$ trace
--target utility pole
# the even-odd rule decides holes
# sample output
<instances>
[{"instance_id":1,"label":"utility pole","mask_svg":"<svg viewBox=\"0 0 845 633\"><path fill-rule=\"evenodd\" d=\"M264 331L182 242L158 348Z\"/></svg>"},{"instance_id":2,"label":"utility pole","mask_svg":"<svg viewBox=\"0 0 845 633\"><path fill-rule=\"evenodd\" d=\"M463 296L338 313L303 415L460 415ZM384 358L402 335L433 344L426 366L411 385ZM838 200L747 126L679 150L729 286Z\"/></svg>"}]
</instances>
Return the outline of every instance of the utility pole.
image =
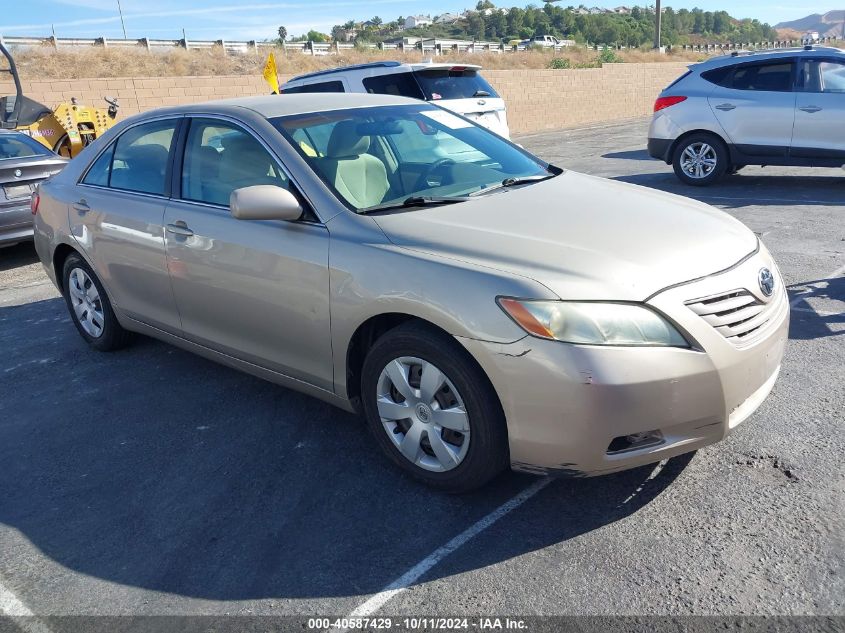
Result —
<instances>
[{"instance_id":1,"label":"utility pole","mask_svg":"<svg viewBox=\"0 0 845 633\"><path fill-rule=\"evenodd\" d=\"M661 0L655 0L656 5L655 8L655 25L654 48L659 50L661 46L661 27L662 23Z\"/></svg>"},{"instance_id":2,"label":"utility pole","mask_svg":"<svg viewBox=\"0 0 845 633\"><path fill-rule=\"evenodd\" d=\"M127 39L127 37L125 25L120 0L117 0L117 4L119 12L124 39Z\"/></svg>"}]
</instances>

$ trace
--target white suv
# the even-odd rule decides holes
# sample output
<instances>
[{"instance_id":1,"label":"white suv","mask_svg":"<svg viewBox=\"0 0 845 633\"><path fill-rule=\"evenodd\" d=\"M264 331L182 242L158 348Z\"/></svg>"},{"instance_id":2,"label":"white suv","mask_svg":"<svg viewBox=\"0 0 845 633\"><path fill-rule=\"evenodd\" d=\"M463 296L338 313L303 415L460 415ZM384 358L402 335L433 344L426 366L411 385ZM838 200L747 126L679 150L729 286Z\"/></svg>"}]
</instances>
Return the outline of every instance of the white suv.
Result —
<instances>
[{"instance_id":1,"label":"white suv","mask_svg":"<svg viewBox=\"0 0 845 633\"><path fill-rule=\"evenodd\" d=\"M328 92L350 92L384 94L409 97L432 102L462 116L466 117L508 139L509 132L504 101L479 73L481 66L474 65L426 62L418 63L402 63L395 61L385 61L342 67L305 74L293 78L282 86L281 93Z\"/></svg>"},{"instance_id":2,"label":"white suv","mask_svg":"<svg viewBox=\"0 0 845 633\"><path fill-rule=\"evenodd\" d=\"M649 154L672 165L679 179L690 185L709 185L727 173L733 173L746 165L845 166L845 51L834 48L808 46L802 49L784 49L719 57L695 65L662 92L655 103L648 141Z\"/></svg>"}]
</instances>

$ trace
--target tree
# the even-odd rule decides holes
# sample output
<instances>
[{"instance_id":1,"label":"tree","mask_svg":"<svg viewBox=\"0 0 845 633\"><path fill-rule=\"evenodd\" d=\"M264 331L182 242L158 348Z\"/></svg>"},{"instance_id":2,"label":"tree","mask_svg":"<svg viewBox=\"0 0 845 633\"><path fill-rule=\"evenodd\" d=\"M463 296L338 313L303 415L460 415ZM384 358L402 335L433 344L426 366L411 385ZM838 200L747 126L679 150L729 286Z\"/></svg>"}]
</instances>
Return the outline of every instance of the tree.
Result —
<instances>
[{"instance_id":1,"label":"tree","mask_svg":"<svg viewBox=\"0 0 845 633\"><path fill-rule=\"evenodd\" d=\"M370 19L370 23L376 27L380 26L382 23L382 19L378 16L374 16L374 17Z\"/></svg>"},{"instance_id":2,"label":"tree","mask_svg":"<svg viewBox=\"0 0 845 633\"><path fill-rule=\"evenodd\" d=\"M327 39L326 35L317 31L312 29L306 35L307 41L318 42L325 42Z\"/></svg>"},{"instance_id":3,"label":"tree","mask_svg":"<svg viewBox=\"0 0 845 633\"><path fill-rule=\"evenodd\" d=\"M343 28L346 30L353 30L355 27L355 21L353 20L349 20L343 24Z\"/></svg>"},{"instance_id":4,"label":"tree","mask_svg":"<svg viewBox=\"0 0 845 633\"><path fill-rule=\"evenodd\" d=\"M475 40L483 40L485 36L485 22L482 14L475 12L470 12L467 17L467 34Z\"/></svg>"},{"instance_id":5,"label":"tree","mask_svg":"<svg viewBox=\"0 0 845 633\"><path fill-rule=\"evenodd\" d=\"M344 41L346 38L346 30L343 26L339 25L332 26L331 35L332 39L336 41Z\"/></svg>"},{"instance_id":6,"label":"tree","mask_svg":"<svg viewBox=\"0 0 845 633\"><path fill-rule=\"evenodd\" d=\"M287 36L287 31L286 27L283 26L279 26L278 29L279 40L282 42L286 40Z\"/></svg>"}]
</instances>

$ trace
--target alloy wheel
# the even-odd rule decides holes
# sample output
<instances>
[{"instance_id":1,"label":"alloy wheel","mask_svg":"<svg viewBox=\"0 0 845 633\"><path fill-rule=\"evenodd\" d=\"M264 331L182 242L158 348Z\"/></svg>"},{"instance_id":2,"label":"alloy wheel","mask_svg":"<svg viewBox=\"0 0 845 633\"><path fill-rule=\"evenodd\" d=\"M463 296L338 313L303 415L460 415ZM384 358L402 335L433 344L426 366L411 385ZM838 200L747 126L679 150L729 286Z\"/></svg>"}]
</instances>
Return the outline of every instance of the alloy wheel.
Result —
<instances>
[{"instance_id":1,"label":"alloy wheel","mask_svg":"<svg viewBox=\"0 0 845 633\"><path fill-rule=\"evenodd\" d=\"M716 151L711 145L705 142L696 142L690 144L683 150L680 161L681 167L685 174L691 178L696 179L702 179L707 177L713 172L717 165L718 159Z\"/></svg>"}]
</instances>

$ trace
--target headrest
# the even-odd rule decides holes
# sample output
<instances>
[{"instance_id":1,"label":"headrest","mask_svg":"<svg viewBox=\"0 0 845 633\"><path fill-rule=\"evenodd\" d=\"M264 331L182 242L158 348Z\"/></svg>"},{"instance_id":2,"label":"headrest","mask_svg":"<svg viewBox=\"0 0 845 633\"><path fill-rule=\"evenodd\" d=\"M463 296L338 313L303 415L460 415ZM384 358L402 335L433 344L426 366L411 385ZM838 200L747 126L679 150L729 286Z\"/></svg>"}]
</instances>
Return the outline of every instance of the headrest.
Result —
<instances>
[{"instance_id":1,"label":"headrest","mask_svg":"<svg viewBox=\"0 0 845 633\"><path fill-rule=\"evenodd\" d=\"M357 122L349 120L338 122L332 131L327 147L327 156L330 158L343 158L356 157L367 152L370 145L370 136L363 136L357 132Z\"/></svg>"},{"instance_id":2,"label":"headrest","mask_svg":"<svg viewBox=\"0 0 845 633\"><path fill-rule=\"evenodd\" d=\"M130 146L124 149L120 154L122 154L121 159L128 163L129 167L133 169L138 169L143 167L159 169L163 171L167 163L168 150L164 146L157 144L142 144Z\"/></svg>"}]
</instances>

